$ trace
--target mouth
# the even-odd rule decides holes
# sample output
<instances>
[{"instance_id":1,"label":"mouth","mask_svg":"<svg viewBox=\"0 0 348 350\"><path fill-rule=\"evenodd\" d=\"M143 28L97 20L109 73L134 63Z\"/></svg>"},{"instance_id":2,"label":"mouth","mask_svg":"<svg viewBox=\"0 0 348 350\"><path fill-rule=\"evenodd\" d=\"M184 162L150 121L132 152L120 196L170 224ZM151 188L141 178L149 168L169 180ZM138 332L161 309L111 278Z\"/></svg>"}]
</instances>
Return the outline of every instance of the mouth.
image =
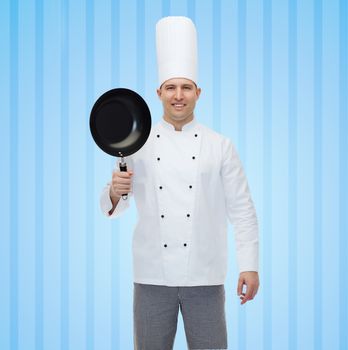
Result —
<instances>
[{"instance_id":1,"label":"mouth","mask_svg":"<svg viewBox=\"0 0 348 350\"><path fill-rule=\"evenodd\" d=\"M186 105L187 104L179 103L173 103L172 105L176 110L180 110L184 108Z\"/></svg>"}]
</instances>

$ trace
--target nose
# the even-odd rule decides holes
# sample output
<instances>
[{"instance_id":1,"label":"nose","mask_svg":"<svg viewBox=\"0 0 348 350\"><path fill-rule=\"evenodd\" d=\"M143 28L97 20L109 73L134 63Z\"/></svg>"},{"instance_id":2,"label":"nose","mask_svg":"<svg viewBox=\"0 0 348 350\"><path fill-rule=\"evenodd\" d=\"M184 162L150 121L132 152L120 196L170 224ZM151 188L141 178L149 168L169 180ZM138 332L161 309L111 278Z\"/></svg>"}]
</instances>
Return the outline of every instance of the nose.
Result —
<instances>
[{"instance_id":1,"label":"nose","mask_svg":"<svg viewBox=\"0 0 348 350\"><path fill-rule=\"evenodd\" d=\"M178 100L182 99L182 91L180 87L178 87L175 91L175 98Z\"/></svg>"}]
</instances>

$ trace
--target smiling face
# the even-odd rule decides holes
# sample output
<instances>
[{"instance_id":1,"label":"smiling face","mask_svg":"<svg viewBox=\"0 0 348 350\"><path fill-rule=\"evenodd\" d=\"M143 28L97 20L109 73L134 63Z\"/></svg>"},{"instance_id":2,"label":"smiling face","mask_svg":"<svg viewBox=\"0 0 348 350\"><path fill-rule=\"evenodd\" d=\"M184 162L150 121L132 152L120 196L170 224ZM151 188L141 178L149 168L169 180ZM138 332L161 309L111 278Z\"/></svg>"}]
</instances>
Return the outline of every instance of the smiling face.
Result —
<instances>
[{"instance_id":1,"label":"smiling face","mask_svg":"<svg viewBox=\"0 0 348 350\"><path fill-rule=\"evenodd\" d=\"M201 93L201 89L196 87L196 86L191 80L183 78L174 78L166 81L161 85L160 89L157 89L157 93L162 102L164 111L163 119L174 125L176 130L181 130L183 125L189 122L193 119L193 114L196 103Z\"/></svg>"}]
</instances>

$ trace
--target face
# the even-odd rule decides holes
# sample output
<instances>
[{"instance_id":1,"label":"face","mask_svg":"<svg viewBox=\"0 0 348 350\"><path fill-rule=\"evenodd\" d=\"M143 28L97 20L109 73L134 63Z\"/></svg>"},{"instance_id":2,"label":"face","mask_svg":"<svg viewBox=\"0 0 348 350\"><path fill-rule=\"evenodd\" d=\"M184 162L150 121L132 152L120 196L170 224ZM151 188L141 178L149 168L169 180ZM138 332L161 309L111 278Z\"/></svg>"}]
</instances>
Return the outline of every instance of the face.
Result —
<instances>
[{"instance_id":1,"label":"face","mask_svg":"<svg viewBox=\"0 0 348 350\"><path fill-rule=\"evenodd\" d=\"M157 92L158 95L162 102L164 111L164 119L176 126L182 126L193 119L193 112L197 101L202 90L196 86L191 80L183 78L173 78L165 81Z\"/></svg>"}]
</instances>

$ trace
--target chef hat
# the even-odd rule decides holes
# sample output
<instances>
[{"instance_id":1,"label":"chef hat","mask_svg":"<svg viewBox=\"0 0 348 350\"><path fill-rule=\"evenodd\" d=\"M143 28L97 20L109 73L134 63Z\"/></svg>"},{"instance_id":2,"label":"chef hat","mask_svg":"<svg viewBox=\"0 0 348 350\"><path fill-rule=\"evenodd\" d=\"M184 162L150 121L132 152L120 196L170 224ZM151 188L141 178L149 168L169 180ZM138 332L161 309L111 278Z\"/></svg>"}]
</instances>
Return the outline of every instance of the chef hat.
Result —
<instances>
[{"instance_id":1,"label":"chef hat","mask_svg":"<svg viewBox=\"0 0 348 350\"><path fill-rule=\"evenodd\" d=\"M195 25L189 18L181 16L169 16L159 20L156 25L156 37L157 57L158 69L159 87L167 80L173 78L185 78L197 83L197 37Z\"/></svg>"}]
</instances>

